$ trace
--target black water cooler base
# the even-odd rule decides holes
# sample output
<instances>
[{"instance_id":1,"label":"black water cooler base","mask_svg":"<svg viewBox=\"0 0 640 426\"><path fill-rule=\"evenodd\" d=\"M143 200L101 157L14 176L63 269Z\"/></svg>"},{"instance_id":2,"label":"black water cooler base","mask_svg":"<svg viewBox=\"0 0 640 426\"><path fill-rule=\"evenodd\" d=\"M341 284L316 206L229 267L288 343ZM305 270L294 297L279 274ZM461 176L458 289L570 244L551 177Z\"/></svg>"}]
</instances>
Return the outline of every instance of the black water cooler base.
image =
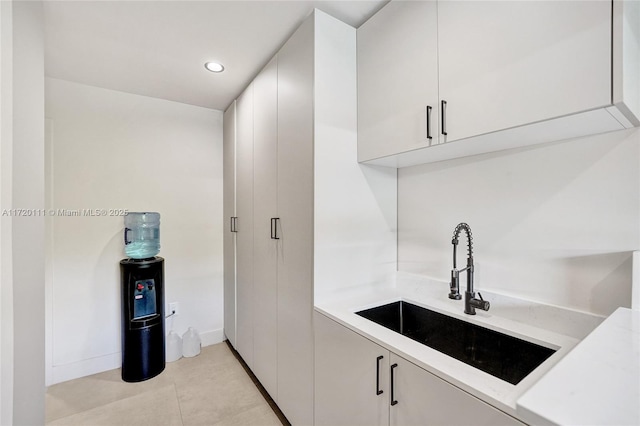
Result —
<instances>
[{"instance_id":1,"label":"black water cooler base","mask_svg":"<svg viewBox=\"0 0 640 426\"><path fill-rule=\"evenodd\" d=\"M156 376L165 369L164 302L163 274L164 266L164 259L159 257L149 259L140 260L132 259L125 259L120 262L122 293L122 380L126 382L140 382Z\"/></svg>"},{"instance_id":2,"label":"black water cooler base","mask_svg":"<svg viewBox=\"0 0 640 426\"><path fill-rule=\"evenodd\" d=\"M165 368L165 356L158 356L160 351L164 355L164 331L159 327L150 327L140 330L136 330L126 334L124 343L127 347L127 350L123 352L122 369L122 380L126 382L138 382L150 379L160 374Z\"/></svg>"}]
</instances>

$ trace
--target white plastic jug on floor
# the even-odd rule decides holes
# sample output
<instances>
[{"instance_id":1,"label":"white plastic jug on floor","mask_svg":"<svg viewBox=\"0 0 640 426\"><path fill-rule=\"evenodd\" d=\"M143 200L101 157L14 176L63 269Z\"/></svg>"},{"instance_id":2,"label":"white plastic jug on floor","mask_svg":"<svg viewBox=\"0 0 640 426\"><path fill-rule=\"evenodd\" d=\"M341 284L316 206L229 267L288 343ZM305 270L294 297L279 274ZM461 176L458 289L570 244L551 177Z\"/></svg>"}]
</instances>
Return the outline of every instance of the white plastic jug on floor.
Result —
<instances>
[{"instance_id":1,"label":"white plastic jug on floor","mask_svg":"<svg viewBox=\"0 0 640 426\"><path fill-rule=\"evenodd\" d=\"M183 345L182 338L178 334L171 330L167 337L166 346L166 361L171 362L176 361L182 357Z\"/></svg>"},{"instance_id":2,"label":"white plastic jug on floor","mask_svg":"<svg viewBox=\"0 0 640 426\"><path fill-rule=\"evenodd\" d=\"M192 357L196 356L200 353L201 349L201 340L199 335L197 331L193 327L189 327L189 329L184 333L182 337L183 349L183 357Z\"/></svg>"}]
</instances>

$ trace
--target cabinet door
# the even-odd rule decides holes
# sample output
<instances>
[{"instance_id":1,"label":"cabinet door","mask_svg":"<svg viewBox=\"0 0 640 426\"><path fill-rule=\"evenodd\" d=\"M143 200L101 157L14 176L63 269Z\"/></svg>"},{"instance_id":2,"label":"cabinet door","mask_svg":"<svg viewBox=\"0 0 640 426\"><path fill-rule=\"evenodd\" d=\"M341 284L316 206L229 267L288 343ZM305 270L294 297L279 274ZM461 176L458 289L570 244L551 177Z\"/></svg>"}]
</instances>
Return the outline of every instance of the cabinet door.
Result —
<instances>
[{"instance_id":1,"label":"cabinet door","mask_svg":"<svg viewBox=\"0 0 640 426\"><path fill-rule=\"evenodd\" d=\"M253 85L249 85L237 100L236 107L236 134L237 138L236 153L237 157L236 166L236 204L238 220L237 224L236 247L237 258L236 279L236 307L237 311L236 324L236 332L237 350L249 367L253 367L253 311L254 307L253 290Z\"/></svg>"},{"instance_id":2,"label":"cabinet door","mask_svg":"<svg viewBox=\"0 0 640 426\"><path fill-rule=\"evenodd\" d=\"M521 425L522 423L419 367L395 354L391 353L390 359L393 383L389 386L393 388L393 399L398 402L390 407L390 425L474 425L478 426Z\"/></svg>"},{"instance_id":3,"label":"cabinet door","mask_svg":"<svg viewBox=\"0 0 640 426\"><path fill-rule=\"evenodd\" d=\"M427 146L438 142L438 98L437 33L437 3L433 1L391 1L357 30L358 88L358 161L364 161ZM427 106L433 107L430 114L430 133L434 139L427 139Z\"/></svg>"},{"instance_id":4,"label":"cabinet door","mask_svg":"<svg viewBox=\"0 0 640 426\"><path fill-rule=\"evenodd\" d=\"M277 63L275 57L253 81L254 113L254 227L253 252L254 279L253 283L254 313L253 341L254 345L254 362L252 370L273 399L277 401L277 279L276 271L277 265L277 240L271 238L271 218L277 217L277 94Z\"/></svg>"},{"instance_id":5,"label":"cabinet door","mask_svg":"<svg viewBox=\"0 0 640 426\"><path fill-rule=\"evenodd\" d=\"M387 425L389 420L389 351L352 331L323 315L316 312L314 316L315 338L315 425Z\"/></svg>"},{"instance_id":6,"label":"cabinet door","mask_svg":"<svg viewBox=\"0 0 640 426\"><path fill-rule=\"evenodd\" d=\"M313 44L314 21L308 18L281 49L278 56L278 213L281 219L279 230L281 235L278 265L278 405L292 424L313 424L313 335L312 322L313 300L313 82L314 61Z\"/></svg>"},{"instance_id":7,"label":"cabinet door","mask_svg":"<svg viewBox=\"0 0 640 426\"><path fill-rule=\"evenodd\" d=\"M603 1L448 1L438 1L438 37L440 98L446 101L446 141L457 140L604 106L611 104L611 2Z\"/></svg>"},{"instance_id":8,"label":"cabinet door","mask_svg":"<svg viewBox=\"0 0 640 426\"><path fill-rule=\"evenodd\" d=\"M231 222L236 215L235 200L236 183L235 178L235 156L236 136L235 109L236 105L235 100L224 113L223 124L223 207L225 224L223 238L224 272L224 334L232 345L236 348L236 312L235 308L236 298L236 235L231 228Z\"/></svg>"}]
</instances>

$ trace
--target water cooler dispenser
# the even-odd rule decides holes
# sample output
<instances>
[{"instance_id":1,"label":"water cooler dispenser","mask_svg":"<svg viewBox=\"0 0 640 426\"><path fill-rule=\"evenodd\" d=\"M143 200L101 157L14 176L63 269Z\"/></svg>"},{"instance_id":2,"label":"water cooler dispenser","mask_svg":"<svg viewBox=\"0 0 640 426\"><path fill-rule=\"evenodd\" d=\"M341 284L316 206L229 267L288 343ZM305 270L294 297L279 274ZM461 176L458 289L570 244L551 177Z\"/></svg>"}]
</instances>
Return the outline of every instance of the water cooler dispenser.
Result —
<instances>
[{"instance_id":1,"label":"water cooler dispenser","mask_svg":"<svg viewBox=\"0 0 640 426\"><path fill-rule=\"evenodd\" d=\"M161 373L165 367L164 298L164 258L154 256L159 253L159 213L129 213L125 218L125 252L130 257L120 262L122 296L122 379L127 382L137 382L149 379Z\"/></svg>"}]
</instances>

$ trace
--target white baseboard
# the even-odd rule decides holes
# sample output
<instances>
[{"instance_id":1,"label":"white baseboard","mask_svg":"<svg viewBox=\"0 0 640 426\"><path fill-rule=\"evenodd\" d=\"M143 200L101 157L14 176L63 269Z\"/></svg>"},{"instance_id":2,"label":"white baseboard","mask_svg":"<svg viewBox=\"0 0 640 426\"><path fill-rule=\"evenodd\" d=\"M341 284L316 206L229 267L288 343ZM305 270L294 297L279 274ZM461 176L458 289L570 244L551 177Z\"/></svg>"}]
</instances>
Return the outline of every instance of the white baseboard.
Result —
<instances>
[{"instance_id":1,"label":"white baseboard","mask_svg":"<svg viewBox=\"0 0 640 426\"><path fill-rule=\"evenodd\" d=\"M51 368L51 375L52 381L49 385L63 382L78 378L87 376L114 369L121 367L122 357L121 352L115 353L62 365L56 365Z\"/></svg>"},{"instance_id":2,"label":"white baseboard","mask_svg":"<svg viewBox=\"0 0 640 426\"><path fill-rule=\"evenodd\" d=\"M110 370L121 368L122 357L121 352L115 353L62 365L51 366L51 383L47 383L47 386L91 375ZM223 342L225 339L223 329L217 329L200 333L201 343L203 347L212 345Z\"/></svg>"},{"instance_id":3,"label":"white baseboard","mask_svg":"<svg viewBox=\"0 0 640 426\"><path fill-rule=\"evenodd\" d=\"M221 327L221 329L213 330L201 333L200 332L201 343L203 347L212 345L220 343L225 340L224 331Z\"/></svg>"}]
</instances>

